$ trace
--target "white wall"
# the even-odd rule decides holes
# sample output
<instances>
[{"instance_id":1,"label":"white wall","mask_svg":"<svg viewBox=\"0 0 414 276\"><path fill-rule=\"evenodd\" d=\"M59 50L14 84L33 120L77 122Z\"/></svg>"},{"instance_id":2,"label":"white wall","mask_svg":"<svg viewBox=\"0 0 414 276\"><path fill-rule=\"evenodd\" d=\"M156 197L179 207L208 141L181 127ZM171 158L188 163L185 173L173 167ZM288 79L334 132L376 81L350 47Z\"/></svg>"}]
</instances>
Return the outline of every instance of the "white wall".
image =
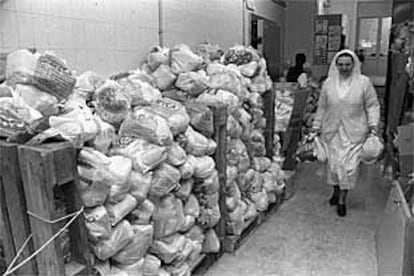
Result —
<instances>
[{"instance_id":1,"label":"white wall","mask_svg":"<svg viewBox=\"0 0 414 276\"><path fill-rule=\"evenodd\" d=\"M159 43L158 20L159 11L158 0L0 0L0 51L6 52L25 47L34 47L40 51L51 50L68 61L69 66L77 71L92 70L102 74L107 75L135 68L140 64L151 46ZM206 41L218 44L223 47L228 47L234 44L243 42L243 25L242 0L163 0L164 26L164 43L170 46L179 43L185 43L193 45Z\"/></svg>"}]
</instances>

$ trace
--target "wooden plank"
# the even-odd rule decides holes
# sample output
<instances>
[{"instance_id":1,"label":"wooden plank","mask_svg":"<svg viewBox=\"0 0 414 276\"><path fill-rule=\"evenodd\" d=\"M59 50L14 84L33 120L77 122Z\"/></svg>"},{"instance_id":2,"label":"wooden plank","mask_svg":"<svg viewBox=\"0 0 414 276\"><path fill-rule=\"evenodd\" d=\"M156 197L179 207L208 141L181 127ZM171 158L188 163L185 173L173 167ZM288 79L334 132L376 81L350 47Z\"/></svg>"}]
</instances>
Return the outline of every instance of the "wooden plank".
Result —
<instances>
[{"instance_id":1,"label":"wooden plank","mask_svg":"<svg viewBox=\"0 0 414 276\"><path fill-rule=\"evenodd\" d=\"M227 136L227 106L221 106L217 107L211 107L213 111L214 121L214 139L217 144L217 148L214 157L219 178L220 187L219 194L220 192L219 202L221 217L219 223L215 226L215 230L222 246L226 237L226 220L228 216L226 207L225 202L225 190L227 178L226 173L227 173L226 158Z\"/></svg>"},{"instance_id":2,"label":"wooden plank","mask_svg":"<svg viewBox=\"0 0 414 276\"><path fill-rule=\"evenodd\" d=\"M23 185L21 178L20 168L17 145L8 143L2 141L0 144L1 171L0 184L1 188L0 194L4 196L1 200L2 210L4 217L4 221L6 229L6 237L9 236L7 241L5 242L7 255L12 254L13 257L29 236L31 232L29 222L26 211L27 211ZM36 266L35 261L31 261L16 272L19 274L26 275L34 275L36 271ZM33 243L29 241L27 248L23 251L21 257L17 260L17 264L28 257L33 250ZM8 264L10 261L10 256L7 256Z\"/></svg>"},{"instance_id":3,"label":"wooden plank","mask_svg":"<svg viewBox=\"0 0 414 276\"><path fill-rule=\"evenodd\" d=\"M59 172L65 167L70 169L67 174L69 178L73 178L73 180L61 186L66 196L67 210L68 213L72 213L78 211L82 207L82 203L80 193L80 184L76 164L76 153L74 148L70 145L66 145L58 151L54 151L54 161L55 159L58 175L64 175ZM71 251L72 260L86 265L88 272L91 272L92 266L93 268L94 257L89 248L89 244L87 239L88 235L83 216L80 216L69 228Z\"/></svg>"},{"instance_id":4,"label":"wooden plank","mask_svg":"<svg viewBox=\"0 0 414 276\"><path fill-rule=\"evenodd\" d=\"M263 106L264 116L266 119L266 128L264 131L266 150L266 156L271 159L273 158L274 138L275 115L275 97L276 93L275 93L274 89L267 91L263 96Z\"/></svg>"},{"instance_id":5,"label":"wooden plank","mask_svg":"<svg viewBox=\"0 0 414 276\"><path fill-rule=\"evenodd\" d=\"M232 253L234 254L246 241L257 228L260 224L263 221L261 217L262 216L259 212L255 217L251 219L246 223L241 235L227 235L225 240L224 247L224 251L228 253Z\"/></svg>"},{"instance_id":6,"label":"wooden plank","mask_svg":"<svg viewBox=\"0 0 414 276\"><path fill-rule=\"evenodd\" d=\"M21 170L27 205L27 209L45 219L55 219L54 212L54 198L52 189L56 182L54 174L54 161L53 154L49 151L39 148L20 146L19 151ZM45 276L64 275L64 266L62 252L59 243L55 240L37 255L36 259L39 275ZM31 216L29 219L32 231L34 247L37 249L47 242L55 233L53 225L41 221Z\"/></svg>"}]
</instances>

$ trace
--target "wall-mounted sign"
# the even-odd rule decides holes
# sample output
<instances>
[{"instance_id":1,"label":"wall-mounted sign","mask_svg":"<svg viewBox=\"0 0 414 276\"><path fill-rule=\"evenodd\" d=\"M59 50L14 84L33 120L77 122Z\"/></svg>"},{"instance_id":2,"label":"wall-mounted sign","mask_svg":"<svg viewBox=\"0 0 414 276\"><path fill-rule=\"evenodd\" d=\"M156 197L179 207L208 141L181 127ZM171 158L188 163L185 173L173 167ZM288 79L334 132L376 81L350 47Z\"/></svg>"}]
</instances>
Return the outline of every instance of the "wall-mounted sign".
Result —
<instances>
[{"instance_id":1,"label":"wall-mounted sign","mask_svg":"<svg viewBox=\"0 0 414 276\"><path fill-rule=\"evenodd\" d=\"M314 64L319 65L325 65L329 64L332 58L337 51L340 50L341 46L342 38L341 40L342 32L342 15L338 14L339 15L318 15L315 20L314 33Z\"/></svg>"}]
</instances>

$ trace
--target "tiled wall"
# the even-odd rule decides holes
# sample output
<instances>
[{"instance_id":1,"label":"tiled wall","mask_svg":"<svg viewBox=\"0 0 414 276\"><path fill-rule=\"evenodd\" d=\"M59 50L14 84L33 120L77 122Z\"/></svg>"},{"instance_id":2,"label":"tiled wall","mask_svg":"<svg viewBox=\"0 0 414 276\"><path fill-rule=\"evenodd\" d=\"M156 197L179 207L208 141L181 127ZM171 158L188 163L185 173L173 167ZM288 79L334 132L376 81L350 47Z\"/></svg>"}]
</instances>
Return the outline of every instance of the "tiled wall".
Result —
<instances>
[{"instance_id":1,"label":"tiled wall","mask_svg":"<svg viewBox=\"0 0 414 276\"><path fill-rule=\"evenodd\" d=\"M0 0L0 52L9 51L25 47L34 47L40 51L51 50L67 60L70 67L80 72L91 70L107 75L134 68L140 65L149 48L159 42L158 25L158 0ZM225 48L236 43L242 43L243 27L242 20L242 0L163 0L164 36L165 45L172 46L178 43L185 43L193 45L206 41L219 44Z\"/></svg>"}]
</instances>

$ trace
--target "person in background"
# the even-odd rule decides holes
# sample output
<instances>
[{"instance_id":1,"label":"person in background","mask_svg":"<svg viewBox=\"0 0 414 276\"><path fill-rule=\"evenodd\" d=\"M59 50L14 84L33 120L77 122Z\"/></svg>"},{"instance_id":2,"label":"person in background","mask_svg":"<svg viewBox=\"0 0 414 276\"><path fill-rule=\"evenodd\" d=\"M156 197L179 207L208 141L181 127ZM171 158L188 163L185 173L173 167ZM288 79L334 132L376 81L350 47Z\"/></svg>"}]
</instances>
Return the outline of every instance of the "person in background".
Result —
<instances>
[{"instance_id":1,"label":"person in background","mask_svg":"<svg viewBox=\"0 0 414 276\"><path fill-rule=\"evenodd\" d=\"M304 67L305 62L306 64L306 58L305 54L301 53L297 53L295 57L295 66L291 67L288 72L287 74L286 81L289 82L297 82L298 77L303 73L305 72Z\"/></svg>"},{"instance_id":2,"label":"person in background","mask_svg":"<svg viewBox=\"0 0 414 276\"><path fill-rule=\"evenodd\" d=\"M333 193L329 201L330 205L337 206L337 215L346 216L346 197L349 190L355 188L358 168L361 161L361 150L364 142L369 135L377 135L380 116L380 107L376 92L368 77L361 74L359 58L352 50L342 50L335 55L329 69L328 77L323 84L312 131L313 135L319 135L326 144L328 149L328 184L333 185Z\"/></svg>"}]
</instances>

